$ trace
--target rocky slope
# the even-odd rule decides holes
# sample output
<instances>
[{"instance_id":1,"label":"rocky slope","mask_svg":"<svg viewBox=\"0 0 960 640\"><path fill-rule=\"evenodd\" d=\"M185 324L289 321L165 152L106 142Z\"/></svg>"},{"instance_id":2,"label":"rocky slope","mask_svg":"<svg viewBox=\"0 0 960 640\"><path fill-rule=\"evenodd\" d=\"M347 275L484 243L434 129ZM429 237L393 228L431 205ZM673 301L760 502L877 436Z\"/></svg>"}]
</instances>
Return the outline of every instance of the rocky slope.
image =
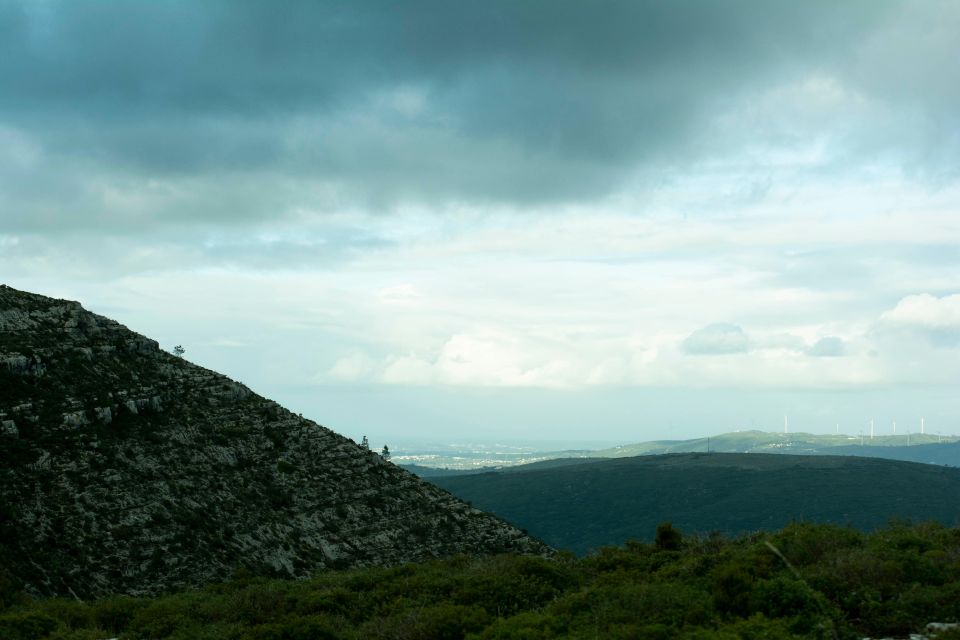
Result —
<instances>
[{"instance_id":1,"label":"rocky slope","mask_svg":"<svg viewBox=\"0 0 960 640\"><path fill-rule=\"evenodd\" d=\"M111 320L84 310L78 303L48 298L0 285L0 568L36 595L73 594L82 597L112 593L143 594L224 578L240 567L273 575L302 576L323 568L398 563L454 554L547 553L549 549L503 521L473 508L320 425L292 413L226 377L159 350L158 344Z\"/></svg>"}]
</instances>

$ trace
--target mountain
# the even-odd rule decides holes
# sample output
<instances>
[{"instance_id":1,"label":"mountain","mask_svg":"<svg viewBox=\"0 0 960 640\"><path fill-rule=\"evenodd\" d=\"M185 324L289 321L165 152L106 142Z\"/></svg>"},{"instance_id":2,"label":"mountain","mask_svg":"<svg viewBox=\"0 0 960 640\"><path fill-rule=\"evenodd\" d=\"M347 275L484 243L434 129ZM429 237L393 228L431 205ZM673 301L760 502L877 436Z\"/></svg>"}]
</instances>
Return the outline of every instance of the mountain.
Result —
<instances>
[{"instance_id":1,"label":"mountain","mask_svg":"<svg viewBox=\"0 0 960 640\"><path fill-rule=\"evenodd\" d=\"M486 474L430 477L430 481L480 508L492 512L521 527L555 547L582 553L605 545L620 544L629 539L650 540L659 522L668 521L686 533L706 533L714 531L729 534L780 528L794 520L854 526L866 530L882 525L892 518L934 519L953 526L960 518L960 469L905 462L846 456L793 456L766 454L690 453L630 457L526 470L522 466Z\"/></svg>"},{"instance_id":2,"label":"mountain","mask_svg":"<svg viewBox=\"0 0 960 640\"><path fill-rule=\"evenodd\" d=\"M157 343L111 320L86 311L76 302L57 300L0 286L0 571L38 595L148 594L223 578L240 568L279 576L302 577L320 569L392 564L454 554L549 553L548 547L493 516L477 510L328 429L292 413L231 379L160 350Z\"/></svg>"}]
</instances>

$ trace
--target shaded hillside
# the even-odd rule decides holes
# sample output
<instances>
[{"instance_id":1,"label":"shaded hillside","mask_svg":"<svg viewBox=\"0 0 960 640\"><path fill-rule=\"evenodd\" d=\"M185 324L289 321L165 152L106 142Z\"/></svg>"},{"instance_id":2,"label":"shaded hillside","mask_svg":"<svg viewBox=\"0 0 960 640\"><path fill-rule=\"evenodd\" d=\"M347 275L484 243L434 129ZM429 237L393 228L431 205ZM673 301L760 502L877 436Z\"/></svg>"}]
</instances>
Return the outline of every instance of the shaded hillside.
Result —
<instances>
[{"instance_id":1,"label":"shaded hillside","mask_svg":"<svg viewBox=\"0 0 960 640\"><path fill-rule=\"evenodd\" d=\"M929 464L945 465L960 467L960 442L945 442L937 444L923 444L912 446L874 446L870 445L858 446L831 447L822 449L821 453L828 455L848 455L907 461Z\"/></svg>"},{"instance_id":2,"label":"shaded hillside","mask_svg":"<svg viewBox=\"0 0 960 640\"><path fill-rule=\"evenodd\" d=\"M223 376L161 351L156 342L68 301L56 300L0 286L0 553L0 566L35 594L147 593L224 578L240 566L282 576L303 576L322 568L391 564L453 554L543 553L547 548L491 515L481 513L341 436L293 413Z\"/></svg>"},{"instance_id":3,"label":"shaded hillside","mask_svg":"<svg viewBox=\"0 0 960 640\"><path fill-rule=\"evenodd\" d=\"M793 520L851 525L865 530L878 526L892 518L933 519L952 525L960 519L960 469L856 457L693 453L624 458L545 469L521 469L477 475L429 478L433 482L484 510L491 511L558 548L582 553L600 546L650 537L657 524L667 520L688 533L718 531L728 534L781 527Z\"/></svg>"}]
</instances>

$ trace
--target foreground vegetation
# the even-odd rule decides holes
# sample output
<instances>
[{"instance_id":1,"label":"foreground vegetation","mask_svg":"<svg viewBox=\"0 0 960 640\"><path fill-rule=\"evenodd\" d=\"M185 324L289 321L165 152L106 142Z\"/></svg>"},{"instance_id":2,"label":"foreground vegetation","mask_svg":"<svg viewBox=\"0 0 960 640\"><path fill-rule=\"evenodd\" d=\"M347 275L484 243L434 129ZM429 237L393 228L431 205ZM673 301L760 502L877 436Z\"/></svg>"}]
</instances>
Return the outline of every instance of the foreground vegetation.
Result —
<instances>
[{"instance_id":1,"label":"foreground vegetation","mask_svg":"<svg viewBox=\"0 0 960 640\"><path fill-rule=\"evenodd\" d=\"M153 598L116 597L85 603L72 600L29 600L0 578L0 637L11 640L137 638L268 640L447 638L507 639L572 638L860 638L864 636L908 635L932 621L949 622L960 620L960 529L933 524L892 524L872 534L835 526L794 523L775 533L760 533L731 540L717 535L687 540L668 524L659 526L654 544L632 542L579 559L568 553L549 559L508 555L485 559L460 557L421 564L325 573L300 582L269 580L240 573L230 582ZM937 637L960 638L960 633L950 630Z\"/></svg>"}]
</instances>

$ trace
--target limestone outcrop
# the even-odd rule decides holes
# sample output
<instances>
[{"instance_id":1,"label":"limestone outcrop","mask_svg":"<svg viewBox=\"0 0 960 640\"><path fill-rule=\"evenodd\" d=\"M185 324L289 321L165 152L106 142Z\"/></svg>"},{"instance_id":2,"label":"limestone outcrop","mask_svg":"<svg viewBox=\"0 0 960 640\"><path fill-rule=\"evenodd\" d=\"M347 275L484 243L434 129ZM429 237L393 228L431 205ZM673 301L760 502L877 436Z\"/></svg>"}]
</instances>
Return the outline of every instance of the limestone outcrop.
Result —
<instances>
[{"instance_id":1,"label":"limestone outcrop","mask_svg":"<svg viewBox=\"0 0 960 640\"><path fill-rule=\"evenodd\" d=\"M0 568L34 594L91 596L112 593L145 594L226 578L239 568L272 575L301 577L326 568L394 564L456 554L549 553L549 548L501 520L473 508L332 431L299 416L230 379L161 350L157 343L107 318L86 311L76 302L57 300L0 286Z\"/></svg>"}]
</instances>

